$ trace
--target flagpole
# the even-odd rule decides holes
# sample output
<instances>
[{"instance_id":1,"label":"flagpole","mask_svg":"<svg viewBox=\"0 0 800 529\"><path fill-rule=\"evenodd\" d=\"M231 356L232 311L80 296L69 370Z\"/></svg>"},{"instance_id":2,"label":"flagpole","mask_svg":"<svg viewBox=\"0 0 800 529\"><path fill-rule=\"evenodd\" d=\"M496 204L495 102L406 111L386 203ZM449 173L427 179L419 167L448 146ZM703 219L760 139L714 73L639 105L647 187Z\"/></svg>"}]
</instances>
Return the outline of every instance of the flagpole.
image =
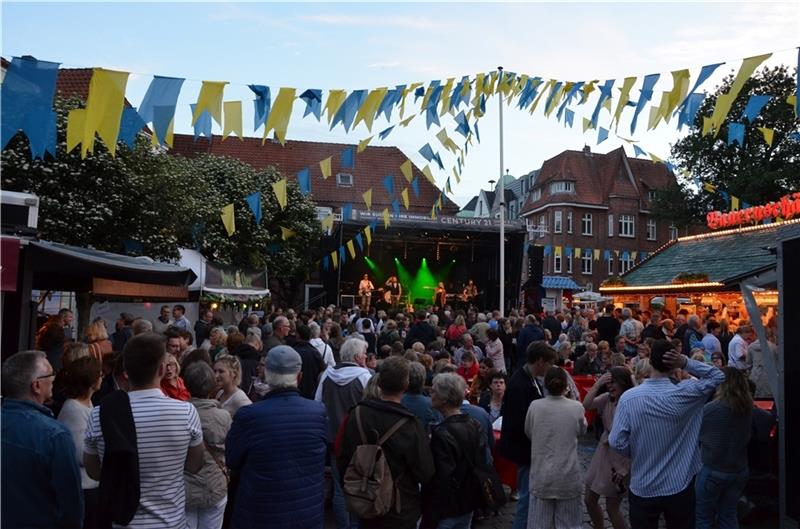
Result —
<instances>
[{"instance_id":1,"label":"flagpole","mask_svg":"<svg viewBox=\"0 0 800 529\"><path fill-rule=\"evenodd\" d=\"M503 115L503 105L502 92L499 87L503 81L503 66L498 66L498 84L499 122L499 158L500 170L499 174L500 190L500 238L499 242L500 262L500 304L499 308L502 316L505 316L505 247L504 243L505 237L505 212L506 206L505 202L504 161Z\"/></svg>"}]
</instances>

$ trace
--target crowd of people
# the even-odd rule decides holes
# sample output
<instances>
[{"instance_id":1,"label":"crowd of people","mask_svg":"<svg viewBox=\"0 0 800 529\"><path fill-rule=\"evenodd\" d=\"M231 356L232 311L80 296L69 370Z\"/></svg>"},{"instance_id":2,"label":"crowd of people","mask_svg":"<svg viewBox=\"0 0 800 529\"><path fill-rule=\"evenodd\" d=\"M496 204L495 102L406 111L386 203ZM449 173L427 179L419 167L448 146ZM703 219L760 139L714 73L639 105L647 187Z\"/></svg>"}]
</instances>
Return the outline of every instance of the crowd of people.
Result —
<instances>
[{"instance_id":1,"label":"crowd of people","mask_svg":"<svg viewBox=\"0 0 800 529\"><path fill-rule=\"evenodd\" d=\"M316 310L249 313L230 326L209 309L192 325L183 306L163 306L154 321L122 313L111 334L101 318L90 323L79 340L68 309L49 319L37 333L37 350L14 354L2 364L2 417L3 527L138 527L178 528L323 527L327 496L336 527L467 528L498 508L485 494L487 484L499 481L491 469L495 457L505 458L519 469L510 499L517 502L513 528L581 528L585 509L595 529L605 527L601 498L613 528L656 528L663 513L668 528L736 527L736 504L747 480L751 433L769 429L772 418L753 406L753 373L761 349L747 320L714 314L653 312L606 306L600 314L583 306L554 313L490 312L433 307L411 313L322 307ZM598 443L585 477L578 464L577 441L591 427ZM573 377L595 376L595 384L583 396ZM620 507L626 495L631 509L627 520ZM593 409L599 419L587 425L586 412Z\"/></svg>"}]
</instances>

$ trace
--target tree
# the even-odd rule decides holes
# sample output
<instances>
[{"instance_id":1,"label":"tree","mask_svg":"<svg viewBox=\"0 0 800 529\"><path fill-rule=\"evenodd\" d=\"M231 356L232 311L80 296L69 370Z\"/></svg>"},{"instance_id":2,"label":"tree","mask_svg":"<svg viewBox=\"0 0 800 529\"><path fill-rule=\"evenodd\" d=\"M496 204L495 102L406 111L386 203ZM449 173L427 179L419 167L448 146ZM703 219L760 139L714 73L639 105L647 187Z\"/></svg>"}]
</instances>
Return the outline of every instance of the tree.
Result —
<instances>
[{"instance_id":1,"label":"tree","mask_svg":"<svg viewBox=\"0 0 800 529\"><path fill-rule=\"evenodd\" d=\"M786 194L800 189L800 142L790 136L800 128L800 120L795 116L793 107L786 102L787 98L795 93L796 82L785 65L760 70L748 80L734 102L717 135L702 133L704 117L710 117L719 95L728 92L734 77L730 74L701 104L689 134L677 142L671 149L671 160L681 169L691 174L691 178L679 178L679 193L673 188L658 193L653 209L656 216L678 223L685 223L687 219L702 221L708 211L730 209L721 193L709 193L695 188L693 180L714 185L721 190L754 205L776 200ZM751 124L741 116L751 95L769 95L773 97ZM745 123L745 146L727 144L730 123ZM774 129L773 144L769 146L758 127Z\"/></svg>"}]
</instances>

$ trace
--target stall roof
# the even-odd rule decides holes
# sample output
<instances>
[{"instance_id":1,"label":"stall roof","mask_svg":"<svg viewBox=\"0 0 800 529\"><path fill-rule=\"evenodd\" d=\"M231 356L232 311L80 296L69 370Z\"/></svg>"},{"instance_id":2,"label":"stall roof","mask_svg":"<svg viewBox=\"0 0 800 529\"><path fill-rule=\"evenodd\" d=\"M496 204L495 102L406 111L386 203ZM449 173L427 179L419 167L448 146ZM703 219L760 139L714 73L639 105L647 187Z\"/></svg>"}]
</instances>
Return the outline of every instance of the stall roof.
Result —
<instances>
[{"instance_id":1,"label":"stall roof","mask_svg":"<svg viewBox=\"0 0 800 529\"><path fill-rule=\"evenodd\" d=\"M577 290L581 288L577 283L569 277L555 276L543 276L541 287L548 289Z\"/></svg>"},{"instance_id":2,"label":"stall roof","mask_svg":"<svg viewBox=\"0 0 800 529\"><path fill-rule=\"evenodd\" d=\"M696 288L686 284L687 290L706 289L722 289L775 267L777 263L775 248L779 239L800 236L800 219L778 223L748 227L680 238L663 247L623 276L625 287L611 286L601 287L602 292L622 291L631 292L640 287L642 291L653 291L653 287L677 289L679 285L673 285L672 280L681 273L702 274L708 276L707 280L696 284Z\"/></svg>"}]
</instances>

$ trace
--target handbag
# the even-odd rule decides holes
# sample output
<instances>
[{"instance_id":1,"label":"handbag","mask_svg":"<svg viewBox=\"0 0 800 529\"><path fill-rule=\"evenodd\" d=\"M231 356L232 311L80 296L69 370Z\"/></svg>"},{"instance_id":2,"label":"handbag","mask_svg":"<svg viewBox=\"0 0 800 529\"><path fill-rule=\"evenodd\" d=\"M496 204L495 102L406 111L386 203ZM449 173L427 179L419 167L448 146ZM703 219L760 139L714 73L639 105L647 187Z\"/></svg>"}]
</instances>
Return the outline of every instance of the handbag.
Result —
<instances>
[{"instance_id":1,"label":"handbag","mask_svg":"<svg viewBox=\"0 0 800 529\"><path fill-rule=\"evenodd\" d=\"M204 439L203 443L206 450L211 457L217 465L220 470L226 479L226 483L230 484L230 480L231 480L229 471L226 466L219 461L214 455L206 441Z\"/></svg>"}]
</instances>

